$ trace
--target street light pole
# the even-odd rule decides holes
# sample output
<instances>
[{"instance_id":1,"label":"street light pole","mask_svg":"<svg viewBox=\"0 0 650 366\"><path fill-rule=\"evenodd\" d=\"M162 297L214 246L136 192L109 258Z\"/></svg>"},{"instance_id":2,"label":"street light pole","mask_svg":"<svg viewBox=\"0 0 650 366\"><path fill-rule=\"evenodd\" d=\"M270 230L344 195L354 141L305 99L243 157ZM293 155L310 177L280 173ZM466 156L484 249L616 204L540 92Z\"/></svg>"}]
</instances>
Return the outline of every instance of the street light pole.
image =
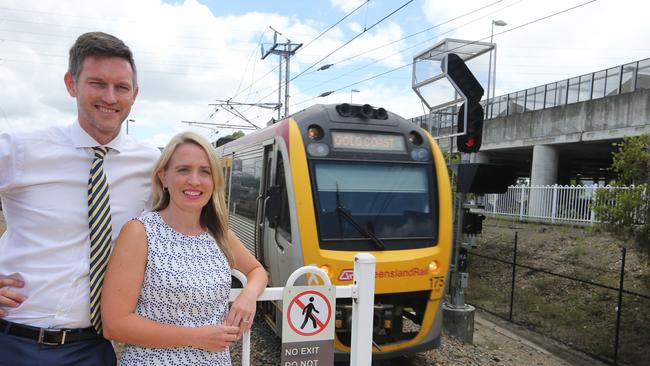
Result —
<instances>
[{"instance_id":1,"label":"street light pole","mask_svg":"<svg viewBox=\"0 0 650 366\"><path fill-rule=\"evenodd\" d=\"M496 54L494 60L494 69L493 71L492 56L494 52L494 49L493 45L491 51L490 49L488 72L488 79L486 103L486 115L488 118L492 116L491 111L492 106L490 103L490 98L494 93L494 86L496 78L495 74L491 84L491 77L493 73L496 74ZM491 29L490 44L492 44L493 40L494 26L505 26L508 24L502 20L492 20L491 25Z\"/></svg>"},{"instance_id":2,"label":"street light pole","mask_svg":"<svg viewBox=\"0 0 650 366\"><path fill-rule=\"evenodd\" d=\"M351 89L350 92L350 104L352 104L352 94L354 93L358 93L361 91L356 89Z\"/></svg>"},{"instance_id":3,"label":"street light pole","mask_svg":"<svg viewBox=\"0 0 650 366\"><path fill-rule=\"evenodd\" d=\"M126 133L128 136L129 132L129 122L133 123L136 121L133 119L127 119L126 122Z\"/></svg>"}]
</instances>

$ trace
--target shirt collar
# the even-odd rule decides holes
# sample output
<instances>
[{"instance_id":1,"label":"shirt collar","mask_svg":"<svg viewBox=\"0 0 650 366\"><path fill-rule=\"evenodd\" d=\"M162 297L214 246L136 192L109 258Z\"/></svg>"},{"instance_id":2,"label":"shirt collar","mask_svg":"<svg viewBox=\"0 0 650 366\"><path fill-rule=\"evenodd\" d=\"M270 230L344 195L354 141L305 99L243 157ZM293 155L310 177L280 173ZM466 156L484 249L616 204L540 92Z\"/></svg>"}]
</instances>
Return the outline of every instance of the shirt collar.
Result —
<instances>
[{"instance_id":1,"label":"shirt collar","mask_svg":"<svg viewBox=\"0 0 650 366\"><path fill-rule=\"evenodd\" d=\"M81 127L77 119L70 127L70 133L73 145L76 148L91 148L97 146L102 146L98 142L85 131ZM119 153L124 147L125 141L122 135L122 131L112 140L103 146L106 146Z\"/></svg>"}]
</instances>

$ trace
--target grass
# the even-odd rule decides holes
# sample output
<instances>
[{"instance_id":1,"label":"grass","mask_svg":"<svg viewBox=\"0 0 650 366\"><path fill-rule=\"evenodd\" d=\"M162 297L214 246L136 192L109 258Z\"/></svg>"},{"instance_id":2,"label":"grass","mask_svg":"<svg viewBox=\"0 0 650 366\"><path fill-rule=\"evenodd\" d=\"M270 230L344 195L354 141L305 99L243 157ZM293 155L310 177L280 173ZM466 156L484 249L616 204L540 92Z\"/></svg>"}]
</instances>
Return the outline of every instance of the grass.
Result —
<instances>
[{"instance_id":1,"label":"grass","mask_svg":"<svg viewBox=\"0 0 650 366\"><path fill-rule=\"evenodd\" d=\"M577 348L610 360L614 358L614 346L618 292L524 268L518 266L516 273L513 314L513 321ZM486 222L484 234L480 239L479 247L471 252L497 257L502 260L511 261L514 247L514 232L518 231L518 244L517 263L618 288L621 260L621 247L628 244L601 232L583 227L555 226L540 224L529 224L490 219ZM470 274L467 301L509 318L512 277L512 265L470 255ZM619 360L628 365L642 365L647 361L644 356L650 347L650 300L626 294L623 299L619 339ZM626 258L625 289L650 296L650 273L648 256L630 244Z\"/></svg>"}]
</instances>

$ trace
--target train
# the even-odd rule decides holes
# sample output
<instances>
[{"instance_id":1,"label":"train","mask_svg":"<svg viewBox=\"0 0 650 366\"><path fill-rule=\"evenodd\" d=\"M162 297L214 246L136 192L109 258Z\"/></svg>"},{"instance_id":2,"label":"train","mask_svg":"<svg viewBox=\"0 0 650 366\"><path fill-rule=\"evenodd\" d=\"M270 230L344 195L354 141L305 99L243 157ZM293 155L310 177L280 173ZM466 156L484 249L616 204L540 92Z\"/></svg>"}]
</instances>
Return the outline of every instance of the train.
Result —
<instances>
[{"instance_id":1,"label":"train","mask_svg":"<svg viewBox=\"0 0 650 366\"><path fill-rule=\"evenodd\" d=\"M350 285L352 280L353 258L357 252L368 252L376 257L375 292L373 323L373 359L387 359L439 347L442 324L442 302L448 277L452 243L452 201L448 169L440 149L429 133L390 111L368 105L342 103L311 106L243 137L215 147L223 162L230 227L268 271L269 286L283 287L293 270L306 265L315 265L325 270L334 285ZM335 359L344 360L349 357L351 330L351 299L337 299L335 313ZM265 319L278 335L282 334L282 305L275 302L262 302L259 308Z\"/></svg>"}]
</instances>

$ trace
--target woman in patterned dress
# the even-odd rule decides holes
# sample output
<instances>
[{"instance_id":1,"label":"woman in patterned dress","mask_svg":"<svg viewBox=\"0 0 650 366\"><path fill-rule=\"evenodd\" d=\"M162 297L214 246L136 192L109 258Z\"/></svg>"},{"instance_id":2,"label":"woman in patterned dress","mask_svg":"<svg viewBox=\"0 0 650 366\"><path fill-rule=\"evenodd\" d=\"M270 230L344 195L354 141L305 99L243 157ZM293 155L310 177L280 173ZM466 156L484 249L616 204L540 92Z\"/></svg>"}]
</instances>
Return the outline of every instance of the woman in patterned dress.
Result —
<instances>
[{"instance_id":1,"label":"woman in patterned dress","mask_svg":"<svg viewBox=\"0 0 650 366\"><path fill-rule=\"evenodd\" d=\"M104 337L126 343L119 365L230 365L229 346L250 328L255 312L257 298L267 286L267 273L228 227L228 215L224 200L224 180L218 159L207 140L195 133L187 132L175 136L164 150L153 173L153 212L147 212L124 225L113 250L104 281L101 306ZM231 284L230 268L235 268L247 275L248 283L229 309L228 301Z\"/></svg>"}]
</instances>

